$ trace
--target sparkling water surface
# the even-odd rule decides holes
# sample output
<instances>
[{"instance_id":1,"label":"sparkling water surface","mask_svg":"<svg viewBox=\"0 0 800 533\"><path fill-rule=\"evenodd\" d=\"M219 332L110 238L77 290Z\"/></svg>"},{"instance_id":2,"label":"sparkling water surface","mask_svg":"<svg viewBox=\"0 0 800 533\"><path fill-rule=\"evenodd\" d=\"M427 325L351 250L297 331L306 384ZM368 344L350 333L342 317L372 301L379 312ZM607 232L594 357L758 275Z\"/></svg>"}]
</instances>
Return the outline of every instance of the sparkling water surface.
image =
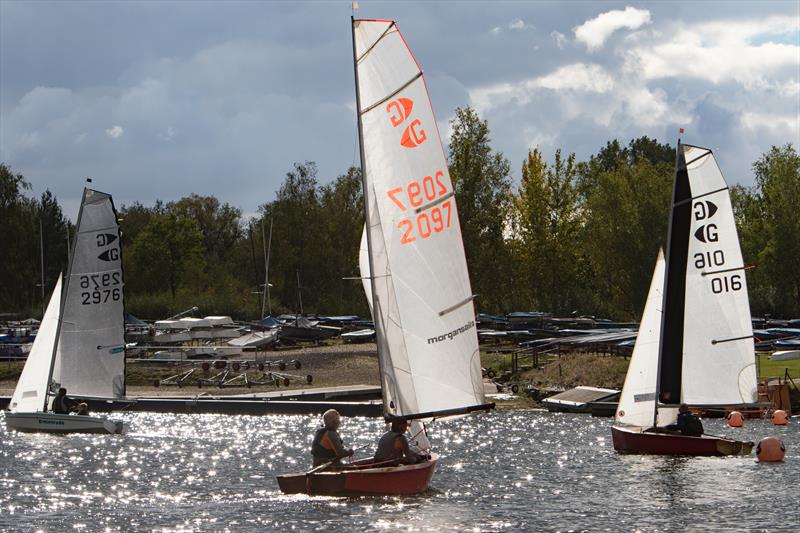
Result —
<instances>
[{"instance_id":1,"label":"sparkling water surface","mask_svg":"<svg viewBox=\"0 0 800 533\"><path fill-rule=\"evenodd\" d=\"M705 420L706 432L755 441L773 435L784 441L787 451L784 463L762 464L749 457L705 458L620 455L613 450L610 432L611 419L528 410L491 413L487 415L435 422L430 428L430 438L441 459L428 492L414 497L328 497L280 494L275 475L308 468L310 441L318 416L245 416L132 413L114 414L129 423L131 431L125 436L27 434L8 431L0 421L0 530L15 530L247 530L471 530L478 531L559 530L645 530L800 530L800 513L796 512L800 471L800 420L794 417L788 427L776 427L766 420L747 420L744 429L727 429L724 420ZM345 418L340 432L347 446L370 445L359 454L371 453L384 427L379 419Z\"/></svg>"}]
</instances>

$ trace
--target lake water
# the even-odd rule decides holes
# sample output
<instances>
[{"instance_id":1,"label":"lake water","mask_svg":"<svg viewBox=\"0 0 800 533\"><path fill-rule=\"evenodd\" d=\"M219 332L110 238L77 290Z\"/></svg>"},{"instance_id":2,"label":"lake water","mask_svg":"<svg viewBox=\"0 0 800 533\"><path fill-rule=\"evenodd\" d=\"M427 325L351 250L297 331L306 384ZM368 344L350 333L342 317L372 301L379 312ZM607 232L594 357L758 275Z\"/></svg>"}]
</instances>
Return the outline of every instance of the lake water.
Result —
<instances>
[{"instance_id":1,"label":"lake water","mask_svg":"<svg viewBox=\"0 0 800 533\"><path fill-rule=\"evenodd\" d=\"M757 441L766 436L778 436L788 447L784 463L760 464L754 457L692 458L622 455L614 453L610 435L611 420L529 410L492 413L477 417L436 422L430 429L431 440L442 457L429 491L421 496L348 498L285 496L278 491L275 474L307 468L309 438L318 422L315 416L243 416L124 413L119 416L132 426L128 436L22 434L8 431L0 420L0 529L5 530L235 530L457 530L493 531L544 530L797 530L800 518L796 508L800 475L800 421L795 417L787 427L774 427L769 421L747 420L743 430L728 429L723 420L705 420L706 432ZM384 427L378 419L345 419L340 431L347 445L355 446L376 441Z\"/></svg>"}]
</instances>

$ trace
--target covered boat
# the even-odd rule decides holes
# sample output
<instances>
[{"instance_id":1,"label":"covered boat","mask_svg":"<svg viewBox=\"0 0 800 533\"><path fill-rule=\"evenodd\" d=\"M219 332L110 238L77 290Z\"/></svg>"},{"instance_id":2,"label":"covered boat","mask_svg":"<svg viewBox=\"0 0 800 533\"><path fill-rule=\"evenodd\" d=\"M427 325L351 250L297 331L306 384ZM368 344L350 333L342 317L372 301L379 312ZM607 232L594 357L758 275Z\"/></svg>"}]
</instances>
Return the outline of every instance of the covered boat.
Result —
<instances>
[{"instance_id":1,"label":"covered boat","mask_svg":"<svg viewBox=\"0 0 800 533\"><path fill-rule=\"evenodd\" d=\"M453 189L426 86L424 77L395 23L387 20L352 20L358 118L366 219L360 255L361 274L375 326L385 418L411 420L410 439L429 459L416 464L358 461L332 472L320 469L277 477L282 492L304 492L316 494L415 494L427 489L439 457L431 451L423 423L442 416L461 415L494 407L485 403L473 301Z\"/></svg>"},{"instance_id":2,"label":"covered boat","mask_svg":"<svg viewBox=\"0 0 800 533\"><path fill-rule=\"evenodd\" d=\"M16 387L5 418L8 428L24 431L122 433L126 429L122 422L115 422L99 416L49 413L50 402L60 387L66 387L70 396L83 398L120 399L125 395L125 354L123 306L123 284L119 235L116 214L110 195L85 188L77 221L75 237L66 280L58 279L30 354Z\"/></svg>"},{"instance_id":3,"label":"covered boat","mask_svg":"<svg viewBox=\"0 0 800 533\"><path fill-rule=\"evenodd\" d=\"M684 403L694 407L713 406L739 407L753 404L757 398L754 343L743 263L728 188L711 150L679 143L666 259L659 253L643 315L612 430L613 443L616 451L634 453L697 455L750 454L753 443L715 436L688 436L662 429L676 421L679 404Z\"/></svg>"}]
</instances>

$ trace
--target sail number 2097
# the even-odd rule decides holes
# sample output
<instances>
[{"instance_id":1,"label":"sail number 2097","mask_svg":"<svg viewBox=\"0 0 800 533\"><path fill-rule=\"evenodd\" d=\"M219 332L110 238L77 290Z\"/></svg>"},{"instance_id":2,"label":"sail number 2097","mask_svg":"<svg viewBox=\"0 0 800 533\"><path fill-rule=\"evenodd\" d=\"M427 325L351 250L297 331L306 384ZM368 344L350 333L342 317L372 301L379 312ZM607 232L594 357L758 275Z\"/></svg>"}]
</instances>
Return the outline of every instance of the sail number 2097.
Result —
<instances>
[{"instance_id":1,"label":"sail number 2097","mask_svg":"<svg viewBox=\"0 0 800 533\"><path fill-rule=\"evenodd\" d=\"M109 301L119 301L122 295L121 288L121 272L107 272L109 273L81 275L79 279L81 291L80 296L82 305L88 305L105 303Z\"/></svg>"},{"instance_id":2,"label":"sail number 2097","mask_svg":"<svg viewBox=\"0 0 800 533\"><path fill-rule=\"evenodd\" d=\"M396 226L402 231L401 244L409 244L418 238L425 239L450 227L452 215L452 204L450 198L440 204L424 210L409 217L400 219ZM432 175L426 176L420 180L410 182L404 187L399 187L388 190L387 195L400 210L405 212L412 208L418 208L446 195L448 191L443 182L444 174L441 170Z\"/></svg>"}]
</instances>

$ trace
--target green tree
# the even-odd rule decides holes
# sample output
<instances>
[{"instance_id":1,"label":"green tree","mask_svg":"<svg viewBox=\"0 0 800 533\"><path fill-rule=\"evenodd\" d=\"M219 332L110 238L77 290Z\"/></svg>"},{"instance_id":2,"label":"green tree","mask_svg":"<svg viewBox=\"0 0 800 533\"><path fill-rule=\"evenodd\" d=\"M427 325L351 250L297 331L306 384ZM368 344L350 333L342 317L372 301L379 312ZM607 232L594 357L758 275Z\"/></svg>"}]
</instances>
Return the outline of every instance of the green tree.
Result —
<instances>
[{"instance_id":1,"label":"green tree","mask_svg":"<svg viewBox=\"0 0 800 533\"><path fill-rule=\"evenodd\" d=\"M584 301L596 312L616 317L632 319L640 317L646 297L658 249L666 240L671 191L674 174L674 162L666 161L666 148L656 149L655 142L645 138L642 142L632 141L627 149L620 149L618 142L610 143L587 163L582 165L579 189L582 195L585 220L584 229L579 240L583 255L586 261L582 278L586 280ZM634 155L640 152L645 154L656 153L657 157ZM654 150L644 150L642 146L650 146Z\"/></svg>"},{"instance_id":2,"label":"green tree","mask_svg":"<svg viewBox=\"0 0 800 533\"><path fill-rule=\"evenodd\" d=\"M800 278L797 274L797 266L800 262L800 204L800 157L792 145L788 144L782 147L773 147L753 164L756 183L760 193L761 213L763 217L763 247L757 258L758 265L764 268L772 286L772 303L774 314L785 316L795 316L800 314Z\"/></svg>"},{"instance_id":3,"label":"green tree","mask_svg":"<svg viewBox=\"0 0 800 533\"><path fill-rule=\"evenodd\" d=\"M320 212L322 235L322 244L327 258L325 271L328 279L328 289L320 300L320 308L332 313L368 313L365 297L360 282L343 278L359 276L358 258L361 236L364 223L364 215L361 168L351 167L346 173L338 177L332 184L321 187L320 194Z\"/></svg>"},{"instance_id":4,"label":"green tree","mask_svg":"<svg viewBox=\"0 0 800 533\"><path fill-rule=\"evenodd\" d=\"M528 286L532 299L540 309L561 313L568 312L576 308L579 296L576 284L578 273L579 254L576 245L582 223L575 184L577 177L574 153L563 159L560 150L556 150L554 164L548 164L543 161L539 148L529 151L528 157L522 167L521 185L514 201L522 251L523 271L527 274Z\"/></svg>"},{"instance_id":5,"label":"green tree","mask_svg":"<svg viewBox=\"0 0 800 533\"><path fill-rule=\"evenodd\" d=\"M193 220L172 214L155 215L141 231L132 245L130 255L130 264L126 266L126 284L131 292L156 292L168 290L174 300L179 288L203 288L202 270L205 265L202 234Z\"/></svg>"},{"instance_id":6,"label":"green tree","mask_svg":"<svg viewBox=\"0 0 800 533\"><path fill-rule=\"evenodd\" d=\"M288 173L273 202L261 206L260 210L265 221L272 218L273 226L272 246L275 251L270 266L270 282L274 285L272 292L289 310L308 312L317 311L318 299L327 290L321 273L326 263L320 244L320 207L316 164L312 162L295 163L293 170ZM298 287L298 276L303 289Z\"/></svg>"},{"instance_id":7,"label":"green tree","mask_svg":"<svg viewBox=\"0 0 800 533\"><path fill-rule=\"evenodd\" d=\"M36 203L22 194L31 187L22 174L14 174L9 166L0 163L0 248L3 252L3 259L0 263L0 312L31 312L37 310L41 313L44 304L41 302L40 289L37 285L40 281L39 227L36 215Z\"/></svg>"},{"instance_id":8,"label":"green tree","mask_svg":"<svg viewBox=\"0 0 800 533\"><path fill-rule=\"evenodd\" d=\"M456 198L465 250L473 291L479 295L477 306L484 311L495 312L508 308L513 290L512 269L509 248L506 242L506 231L508 227L511 196L510 164L501 153L493 153L490 144L490 131L486 121L480 119L472 108L457 108L452 122L448 162Z\"/></svg>"}]
</instances>

